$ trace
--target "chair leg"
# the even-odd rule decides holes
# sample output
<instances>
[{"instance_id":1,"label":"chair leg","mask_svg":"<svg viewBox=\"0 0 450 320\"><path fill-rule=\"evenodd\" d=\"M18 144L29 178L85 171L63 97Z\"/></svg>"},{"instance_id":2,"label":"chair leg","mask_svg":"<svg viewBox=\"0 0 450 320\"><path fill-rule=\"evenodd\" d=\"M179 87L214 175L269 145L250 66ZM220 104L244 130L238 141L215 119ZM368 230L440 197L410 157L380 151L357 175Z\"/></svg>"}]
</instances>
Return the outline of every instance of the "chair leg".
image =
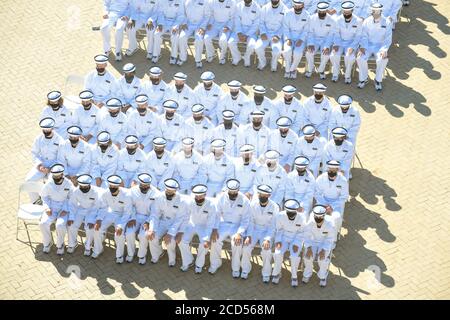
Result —
<instances>
[{"instance_id":1,"label":"chair leg","mask_svg":"<svg viewBox=\"0 0 450 320\"><path fill-rule=\"evenodd\" d=\"M17 218L16 223L16 240L18 240L18 236L19 226L19 218Z\"/></svg>"},{"instance_id":2,"label":"chair leg","mask_svg":"<svg viewBox=\"0 0 450 320\"><path fill-rule=\"evenodd\" d=\"M33 247L31 240L30 234L29 233L28 226L25 221L23 221L27 235L30 247L33 253L36 253L36 251Z\"/></svg>"}]
</instances>

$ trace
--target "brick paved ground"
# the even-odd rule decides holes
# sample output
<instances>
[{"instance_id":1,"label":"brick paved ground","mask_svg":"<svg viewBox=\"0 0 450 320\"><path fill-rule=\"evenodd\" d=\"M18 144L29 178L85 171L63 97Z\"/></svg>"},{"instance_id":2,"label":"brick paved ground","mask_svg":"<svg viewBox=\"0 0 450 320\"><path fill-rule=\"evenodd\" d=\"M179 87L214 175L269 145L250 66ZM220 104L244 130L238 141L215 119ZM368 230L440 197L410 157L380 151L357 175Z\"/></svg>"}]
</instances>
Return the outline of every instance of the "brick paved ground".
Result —
<instances>
[{"instance_id":1,"label":"brick paved ground","mask_svg":"<svg viewBox=\"0 0 450 320\"><path fill-rule=\"evenodd\" d=\"M70 73L84 74L93 68L92 57L101 51L100 34L90 29L99 24L101 9L100 1L49 1L29 2L6 0L0 2L0 26L3 31L0 44L4 72L0 73L0 94L4 103L0 126L0 164L1 192L0 297L4 299L78 299L116 299L120 298L159 299L214 299L221 298L310 299L317 298L340 299L361 299L450 298L450 241L449 190L450 134L448 129L449 79L447 52L450 48L448 17L450 2L442 0L416 1L403 11L403 16L395 32L385 89L382 93L376 93L371 85L362 91L350 86L330 84L329 93L333 98L342 92L349 92L361 107L363 124L358 141L359 162L354 170L351 186L351 198L347 207L344 235L336 248L328 288L320 290L316 279L308 285L293 289L289 285L287 272L278 286L261 284L258 266L247 281L232 280L228 262L216 276L183 273L176 269L168 269L165 263L141 267L136 264L118 266L113 261L113 249L108 249L98 262L84 257L79 249L73 256L57 257L55 253L43 256L40 243L36 254L25 244L15 240L15 214L18 186L31 166L30 149L33 138L40 132L36 123L47 93L51 89L64 89L65 78ZM273 98L285 82L280 72L275 74L214 63L208 67L216 73L218 82L224 83L233 78L239 78L247 87L257 82L269 87L269 97ZM127 60L137 63L140 78L149 67L142 52L132 58L111 66L115 73ZM294 81L302 96L308 95L317 79L307 80L302 78ZM200 74L191 62L182 69L190 75L188 82L192 86ZM66 271L76 264L81 270L81 281L76 281ZM166 79L178 69L168 65L165 57L162 66L166 73ZM381 283L373 282L374 274L371 270L380 270ZM40 241L40 232L32 232L32 240ZM21 231L19 238L24 241L27 235Z\"/></svg>"}]
</instances>

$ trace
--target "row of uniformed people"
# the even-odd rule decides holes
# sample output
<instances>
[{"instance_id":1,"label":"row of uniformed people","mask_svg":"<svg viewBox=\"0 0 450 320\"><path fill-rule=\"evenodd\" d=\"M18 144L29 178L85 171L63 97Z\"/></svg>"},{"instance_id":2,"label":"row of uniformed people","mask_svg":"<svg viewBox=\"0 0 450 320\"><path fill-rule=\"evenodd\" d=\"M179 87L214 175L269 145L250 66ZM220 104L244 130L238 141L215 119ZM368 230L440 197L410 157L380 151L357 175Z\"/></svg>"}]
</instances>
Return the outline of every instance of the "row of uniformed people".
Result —
<instances>
[{"instance_id":1,"label":"row of uniformed people","mask_svg":"<svg viewBox=\"0 0 450 320\"><path fill-rule=\"evenodd\" d=\"M258 69L263 70L266 65L265 48L270 45L272 50L271 70L276 72L278 58L283 54L285 61L285 78L296 78L298 65L304 53L307 60L306 76L311 77L314 67L314 54L321 51L321 63L317 70L321 79L325 79L325 67L331 57L333 81L338 81L340 70L340 60L343 53L345 57L345 83L351 83L351 70L356 59L360 70L358 87L363 88L368 81L367 60L375 55L377 66L375 82L376 89L380 91L384 70L388 62L387 53L392 41L392 29L397 19L397 14L401 6L401 0L318 1L304 1L298 0L288 1L289 8L279 0L268 1L262 7L254 1L214 0L176 0L160 2L155 0L139 1L134 5L125 0L119 0L117 5L106 6L102 29L105 55L110 52L110 28L116 23L116 60L122 60L121 52L124 27L128 26L130 42L126 55L131 55L137 50L136 33L137 28L145 28L149 44L147 57L157 64L160 57L163 33L171 34L171 52L170 63L181 65L187 60L188 37L195 36L195 59L197 67L201 68L203 48L206 47L206 60L211 63L216 55L212 40L217 37L220 46L219 63L225 64L228 47L233 57L233 64L237 65L242 58L238 48L238 42L246 43L246 51L243 57L245 67L250 65L250 57L254 52L259 57Z\"/></svg>"},{"instance_id":2,"label":"row of uniformed people","mask_svg":"<svg viewBox=\"0 0 450 320\"><path fill-rule=\"evenodd\" d=\"M319 199L313 209L306 209L301 202L291 198L285 201L281 209L271 198L274 189L264 184L258 185L255 195L249 199L240 189L240 182L235 179L228 180L224 191L215 199L206 196L208 187L202 184L194 185L189 196L178 193L180 185L174 178L165 180L162 192L153 186L151 175L142 172L138 177L139 183L131 188L123 188L123 179L117 175L108 176L108 187L104 189L94 186L94 179L88 175L78 175L76 187L66 178L63 165L57 164L50 169L52 177L44 186L41 195L46 210L41 219L40 226L43 237L43 251L48 254L53 246L50 228L52 224L56 224L57 244L57 254L62 255L65 251L65 238L68 234L67 253L73 253L77 246L77 231L83 223L86 234L84 255L96 258L103 252L103 244L108 228L113 225L115 229L114 237L116 244L116 262L122 264L126 253L126 262L132 262L136 252L136 235L139 241L138 258L140 264L144 264L150 247L151 263L157 263L163 252L162 241L167 249L169 266L176 266L176 247L178 243L182 261L181 270L186 271L195 264L195 273L201 273L205 264L205 256L210 249L210 266L208 271L213 275L222 265L221 252L224 240L230 239L232 250L232 277L247 279L251 269L251 256L253 248L259 243L263 260L262 277L265 282L279 283L283 256L286 251L290 251L292 286L298 286L297 271L302 250L305 263L303 282L307 283L312 275L313 261L318 255L320 285L325 287L331 252L336 238L339 213ZM198 253L195 262L189 246L195 234L199 239ZM272 269L272 256L275 264Z\"/></svg>"}]
</instances>

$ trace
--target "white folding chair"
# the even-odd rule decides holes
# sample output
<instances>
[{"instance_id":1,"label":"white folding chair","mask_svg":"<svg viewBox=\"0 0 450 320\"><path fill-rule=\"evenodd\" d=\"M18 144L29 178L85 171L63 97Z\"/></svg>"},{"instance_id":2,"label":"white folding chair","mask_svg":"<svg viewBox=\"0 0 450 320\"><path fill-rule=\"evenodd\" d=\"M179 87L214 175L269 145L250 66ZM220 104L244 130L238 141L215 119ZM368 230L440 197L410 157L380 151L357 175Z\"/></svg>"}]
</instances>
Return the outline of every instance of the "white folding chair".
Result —
<instances>
[{"instance_id":1,"label":"white folding chair","mask_svg":"<svg viewBox=\"0 0 450 320\"><path fill-rule=\"evenodd\" d=\"M74 109L80 104L79 93L80 92L84 89L84 77L80 75L75 74L71 74L67 76L64 89L64 93L65 105L70 109Z\"/></svg>"},{"instance_id":2,"label":"white folding chair","mask_svg":"<svg viewBox=\"0 0 450 320\"><path fill-rule=\"evenodd\" d=\"M34 249L31 240L28 228L28 225L38 225L41 217L45 210L45 206L31 203L22 203L22 194L30 192L39 193L44 185L42 181L30 181L28 182L24 182L19 188L19 193L17 211L16 236L16 240L20 241L18 237L19 229L21 230L26 230L28 238L28 242L32 250ZM19 219L24 223L24 229L19 228Z\"/></svg>"}]
</instances>

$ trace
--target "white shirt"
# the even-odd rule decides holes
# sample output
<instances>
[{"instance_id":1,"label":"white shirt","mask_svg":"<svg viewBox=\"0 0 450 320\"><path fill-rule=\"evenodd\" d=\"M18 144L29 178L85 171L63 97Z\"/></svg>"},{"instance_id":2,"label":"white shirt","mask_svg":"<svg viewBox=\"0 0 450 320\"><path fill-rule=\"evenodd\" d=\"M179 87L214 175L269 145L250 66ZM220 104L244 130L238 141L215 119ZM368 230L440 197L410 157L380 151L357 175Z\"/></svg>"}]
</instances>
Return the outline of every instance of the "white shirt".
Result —
<instances>
[{"instance_id":1,"label":"white shirt","mask_svg":"<svg viewBox=\"0 0 450 320\"><path fill-rule=\"evenodd\" d=\"M33 162L36 167L41 164L48 168L56 162L59 149L60 145L63 143L63 139L55 132L53 132L53 136L48 139L42 134L36 137L33 143L31 153Z\"/></svg>"},{"instance_id":2,"label":"white shirt","mask_svg":"<svg viewBox=\"0 0 450 320\"><path fill-rule=\"evenodd\" d=\"M90 172L91 160L91 154L92 150L88 143L80 139L75 147L72 146L69 140L64 140L60 146L58 153L58 162L68 169L69 168L77 169L76 175L84 174L88 174Z\"/></svg>"},{"instance_id":3,"label":"white shirt","mask_svg":"<svg viewBox=\"0 0 450 320\"><path fill-rule=\"evenodd\" d=\"M280 1L278 8L273 8L271 3L264 4L261 9L260 31L260 35L265 34L270 37L276 35L281 38L283 31L283 21L285 17L285 14L287 10L286 6Z\"/></svg>"},{"instance_id":4,"label":"white shirt","mask_svg":"<svg viewBox=\"0 0 450 320\"><path fill-rule=\"evenodd\" d=\"M223 224L231 224L237 226L239 226L237 232L242 235L244 234L248 227L250 222L250 203L246 196L243 193L239 192L237 197L234 201L230 200L227 192L222 192L218 198L217 203L217 207L218 219L216 219L215 229L219 229L219 226Z\"/></svg>"},{"instance_id":5,"label":"white shirt","mask_svg":"<svg viewBox=\"0 0 450 320\"><path fill-rule=\"evenodd\" d=\"M234 17L234 32L238 33L242 33L248 36L255 36L259 28L260 21L261 17L261 9L259 5L254 1L247 7L244 2L245 1L240 1L236 6L236 11Z\"/></svg>"},{"instance_id":6,"label":"white shirt","mask_svg":"<svg viewBox=\"0 0 450 320\"><path fill-rule=\"evenodd\" d=\"M86 77L84 86L86 90L90 90L94 94L93 101L99 102L106 103L107 99L112 98L112 89L114 84L116 80L112 74L107 70L106 70L104 75L98 75L97 71L93 69L93 71L89 73Z\"/></svg>"},{"instance_id":7,"label":"white shirt","mask_svg":"<svg viewBox=\"0 0 450 320\"><path fill-rule=\"evenodd\" d=\"M156 188L152 187L145 194L140 191L139 185L134 185L130 190L130 194L133 206L134 206L136 214L142 215L149 216L154 209L154 204L156 200L160 193Z\"/></svg>"},{"instance_id":8,"label":"white shirt","mask_svg":"<svg viewBox=\"0 0 450 320\"><path fill-rule=\"evenodd\" d=\"M155 85L153 85L151 81L147 81L143 84L142 89L142 93L145 93L148 97L148 105L157 108L157 112L160 114L164 113L163 112L162 105L164 101L164 97L168 88L169 87L167 83L162 80L161 80L159 84Z\"/></svg>"},{"instance_id":9,"label":"white shirt","mask_svg":"<svg viewBox=\"0 0 450 320\"><path fill-rule=\"evenodd\" d=\"M165 180L173 177L174 169L174 163L172 154L166 150L164 152L161 158L158 158L154 150L148 154L147 162L147 166L145 172L151 175L152 179L152 184L161 190L165 189L164 188L164 182Z\"/></svg>"},{"instance_id":10,"label":"white shirt","mask_svg":"<svg viewBox=\"0 0 450 320\"><path fill-rule=\"evenodd\" d=\"M149 231L156 231L160 227L164 226L168 229L167 233L173 237L175 237L177 233L182 231L181 228L182 225L185 220L185 216L187 213L187 199L183 196L177 193L173 197L170 201L166 197L165 192L161 192L159 196L156 197L154 205L154 209L151 213L149 219ZM164 236L162 234L158 236Z\"/></svg>"}]
</instances>

